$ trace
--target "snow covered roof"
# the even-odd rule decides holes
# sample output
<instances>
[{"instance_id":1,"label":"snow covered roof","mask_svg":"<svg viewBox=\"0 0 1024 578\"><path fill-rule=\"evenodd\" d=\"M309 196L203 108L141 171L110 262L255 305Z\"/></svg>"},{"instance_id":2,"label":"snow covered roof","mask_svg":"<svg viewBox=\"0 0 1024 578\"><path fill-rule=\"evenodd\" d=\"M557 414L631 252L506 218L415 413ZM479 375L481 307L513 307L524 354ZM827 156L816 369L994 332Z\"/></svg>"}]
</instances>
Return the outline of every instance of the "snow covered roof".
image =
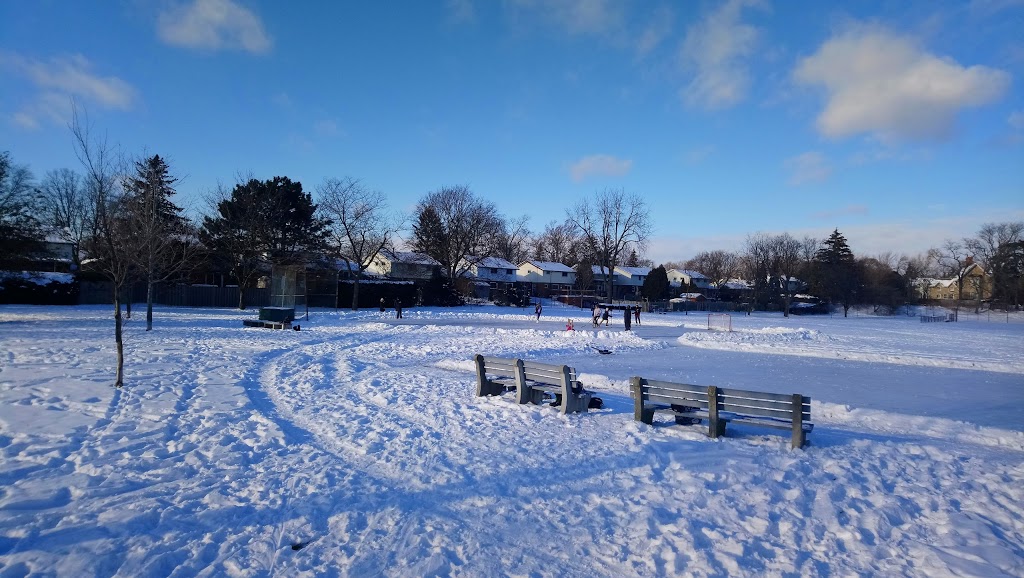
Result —
<instances>
[{"instance_id":1,"label":"snow covered roof","mask_svg":"<svg viewBox=\"0 0 1024 578\"><path fill-rule=\"evenodd\" d=\"M752 284L746 280L736 279L732 279L720 284L720 288L726 288L740 290L752 289Z\"/></svg>"},{"instance_id":2,"label":"snow covered roof","mask_svg":"<svg viewBox=\"0 0 1024 578\"><path fill-rule=\"evenodd\" d=\"M530 264L543 271L562 272L568 272L575 273L574 269L561 263L529 260L523 263L525 264Z\"/></svg>"},{"instance_id":3,"label":"snow covered roof","mask_svg":"<svg viewBox=\"0 0 1024 578\"><path fill-rule=\"evenodd\" d=\"M517 269L519 266L499 257L485 257L477 263L477 267L497 268L506 269Z\"/></svg>"},{"instance_id":4,"label":"snow covered roof","mask_svg":"<svg viewBox=\"0 0 1024 578\"><path fill-rule=\"evenodd\" d=\"M422 253L395 251L381 251L381 255L391 262L396 262L413 264L432 265L440 265L437 261L431 257Z\"/></svg>"},{"instance_id":5,"label":"snow covered roof","mask_svg":"<svg viewBox=\"0 0 1024 578\"><path fill-rule=\"evenodd\" d=\"M670 275L674 272L675 274L689 277L692 279L707 279L709 278L699 272L693 270L685 269L672 269L668 271Z\"/></svg>"},{"instance_id":6,"label":"snow covered roof","mask_svg":"<svg viewBox=\"0 0 1024 578\"><path fill-rule=\"evenodd\" d=\"M644 276L649 275L652 269L651 267L636 267L616 266L615 270L630 277L635 276Z\"/></svg>"},{"instance_id":7,"label":"snow covered roof","mask_svg":"<svg viewBox=\"0 0 1024 578\"><path fill-rule=\"evenodd\" d=\"M591 268L593 274L598 275L606 275L608 270L607 267L602 266L598 265L592 265Z\"/></svg>"}]
</instances>

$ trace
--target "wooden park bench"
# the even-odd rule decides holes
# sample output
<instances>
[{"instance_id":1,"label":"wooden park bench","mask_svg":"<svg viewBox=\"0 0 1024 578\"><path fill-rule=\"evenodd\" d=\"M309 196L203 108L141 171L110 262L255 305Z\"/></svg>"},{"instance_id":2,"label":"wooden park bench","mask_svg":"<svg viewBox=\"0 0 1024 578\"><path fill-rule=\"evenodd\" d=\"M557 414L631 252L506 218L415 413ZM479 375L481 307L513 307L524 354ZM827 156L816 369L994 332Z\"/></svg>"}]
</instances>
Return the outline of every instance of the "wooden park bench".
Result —
<instances>
[{"instance_id":1,"label":"wooden park bench","mask_svg":"<svg viewBox=\"0 0 1024 578\"><path fill-rule=\"evenodd\" d=\"M243 320L243 326L250 327L261 327L275 329L291 329L295 314L295 309L286 307L261 307L259 311L259 318L254 320L250 319Z\"/></svg>"},{"instance_id":2,"label":"wooden park bench","mask_svg":"<svg viewBox=\"0 0 1024 578\"><path fill-rule=\"evenodd\" d=\"M631 391L634 401L634 419L651 425L656 411L673 413L677 424L691 424L707 421L709 437L715 438L725 435L727 423L741 423L765 427L790 430L792 438L791 448L801 448L807 443L806 436L813 428L810 415L810 398L799 394L780 394L677 383L633 377L631 381Z\"/></svg>"},{"instance_id":3,"label":"wooden park bench","mask_svg":"<svg viewBox=\"0 0 1024 578\"><path fill-rule=\"evenodd\" d=\"M588 412L591 394L583 389L574 369L566 365L554 365L516 359L489 357L477 354L475 358L477 374L477 396L500 395L506 391L515 389L517 403L522 404L528 403L542 404L548 396L553 396L561 413Z\"/></svg>"}]
</instances>

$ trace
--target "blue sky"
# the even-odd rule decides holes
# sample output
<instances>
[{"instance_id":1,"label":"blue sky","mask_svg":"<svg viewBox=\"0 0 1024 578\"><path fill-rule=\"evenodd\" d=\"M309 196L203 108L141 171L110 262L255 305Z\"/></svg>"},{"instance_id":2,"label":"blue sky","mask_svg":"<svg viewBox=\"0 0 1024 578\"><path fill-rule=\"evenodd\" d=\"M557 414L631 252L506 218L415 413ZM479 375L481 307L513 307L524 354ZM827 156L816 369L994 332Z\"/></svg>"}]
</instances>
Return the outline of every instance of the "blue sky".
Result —
<instances>
[{"instance_id":1,"label":"blue sky","mask_svg":"<svg viewBox=\"0 0 1024 578\"><path fill-rule=\"evenodd\" d=\"M0 2L0 148L41 177L51 168L78 168L67 127L71 97L87 110L92 124L130 154L155 153L169 158L184 203L198 206L205 192L248 172L261 179L284 174L312 190L327 177L354 177L387 194L394 208L408 211L425 192L463 183L511 217L529 214L534 231L564 218L566 208L604 188L620 188L647 198L657 228L647 255L656 262L687 259L702 249L740 249L746 235L757 231L823 237L838 227L859 256L888 251L916 254L947 239L973 235L982 223L1024 219L1024 3L1019 0L832 2L561 0L354 2L293 2L232 0L130 0L98 2Z\"/></svg>"}]
</instances>

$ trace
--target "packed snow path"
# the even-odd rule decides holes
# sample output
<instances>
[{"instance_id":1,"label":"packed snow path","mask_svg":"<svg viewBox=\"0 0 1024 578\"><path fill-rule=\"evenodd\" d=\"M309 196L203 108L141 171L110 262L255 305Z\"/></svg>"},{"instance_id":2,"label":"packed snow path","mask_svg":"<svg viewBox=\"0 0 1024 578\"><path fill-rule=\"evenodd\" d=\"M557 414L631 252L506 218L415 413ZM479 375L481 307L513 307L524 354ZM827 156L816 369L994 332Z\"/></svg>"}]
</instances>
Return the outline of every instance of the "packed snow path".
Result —
<instances>
[{"instance_id":1,"label":"packed snow path","mask_svg":"<svg viewBox=\"0 0 1024 578\"><path fill-rule=\"evenodd\" d=\"M734 334L707 334L697 316L648 316L628 334L615 326L594 331L580 311L547 306L540 324L525 309L479 308L409 310L401 322L374 312L316 312L300 333L240 328L240 320L253 312L159 309L153 333L132 322L128 327L126 388L112 390L113 333L107 308L0 307L0 571L4 575L105 576L407 576L896 575L1020 576L1024 569L1024 370L1021 359L1024 324L918 324L916 319L736 317ZM811 447L791 452L787 435L736 426L724 440L708 440L699 429L634 423L627 379L635 373L675 380L806 394L814 398ZM471 355L475 352L572 364L607 407L586 415L561 416L549 407L517 406L508 399L475 399ZM578 331L564 332L565 315L574 317ZM594 345L614 350L614 355L596 355Z\"/></svg>"}]
</instances>

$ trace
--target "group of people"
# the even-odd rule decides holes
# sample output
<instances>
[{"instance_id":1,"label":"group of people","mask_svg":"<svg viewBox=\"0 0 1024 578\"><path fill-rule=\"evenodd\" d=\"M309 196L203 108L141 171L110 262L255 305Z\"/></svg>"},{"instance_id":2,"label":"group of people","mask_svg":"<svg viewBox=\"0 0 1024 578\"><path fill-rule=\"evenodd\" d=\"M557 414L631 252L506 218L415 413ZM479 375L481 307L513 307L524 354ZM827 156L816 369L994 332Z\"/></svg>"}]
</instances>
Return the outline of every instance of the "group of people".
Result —
<instances>
[{"instance_id":1,"label":"group of people","mask_svg":"<svg viewBox=\"0 0 1024 578\"><path fill-rule=\"evenodd\" d=\"M603 307L599 304L595 304L592 313L592 323L594 327L598 327L602 323L607 327L610 323L610 312L611 308ZM636 325L640 325L640 318L641 308L638 306L624 307L624 322L626 331L630 329L631 321L635 320Z\"/></svg>"},{"instance_id":2,"label":"group of people","mask_svg":"<svg viewBox=\"0 0 1024 578\"><path fill-rule=\"evenodd\" d=\"M397 298L394 301L394 306L397 320L402 318L402 309L403 305L401 299ZM386 309L385 298L381 297L379 305L379 310L383 313Z\"/></svg>"}]
</instances>

